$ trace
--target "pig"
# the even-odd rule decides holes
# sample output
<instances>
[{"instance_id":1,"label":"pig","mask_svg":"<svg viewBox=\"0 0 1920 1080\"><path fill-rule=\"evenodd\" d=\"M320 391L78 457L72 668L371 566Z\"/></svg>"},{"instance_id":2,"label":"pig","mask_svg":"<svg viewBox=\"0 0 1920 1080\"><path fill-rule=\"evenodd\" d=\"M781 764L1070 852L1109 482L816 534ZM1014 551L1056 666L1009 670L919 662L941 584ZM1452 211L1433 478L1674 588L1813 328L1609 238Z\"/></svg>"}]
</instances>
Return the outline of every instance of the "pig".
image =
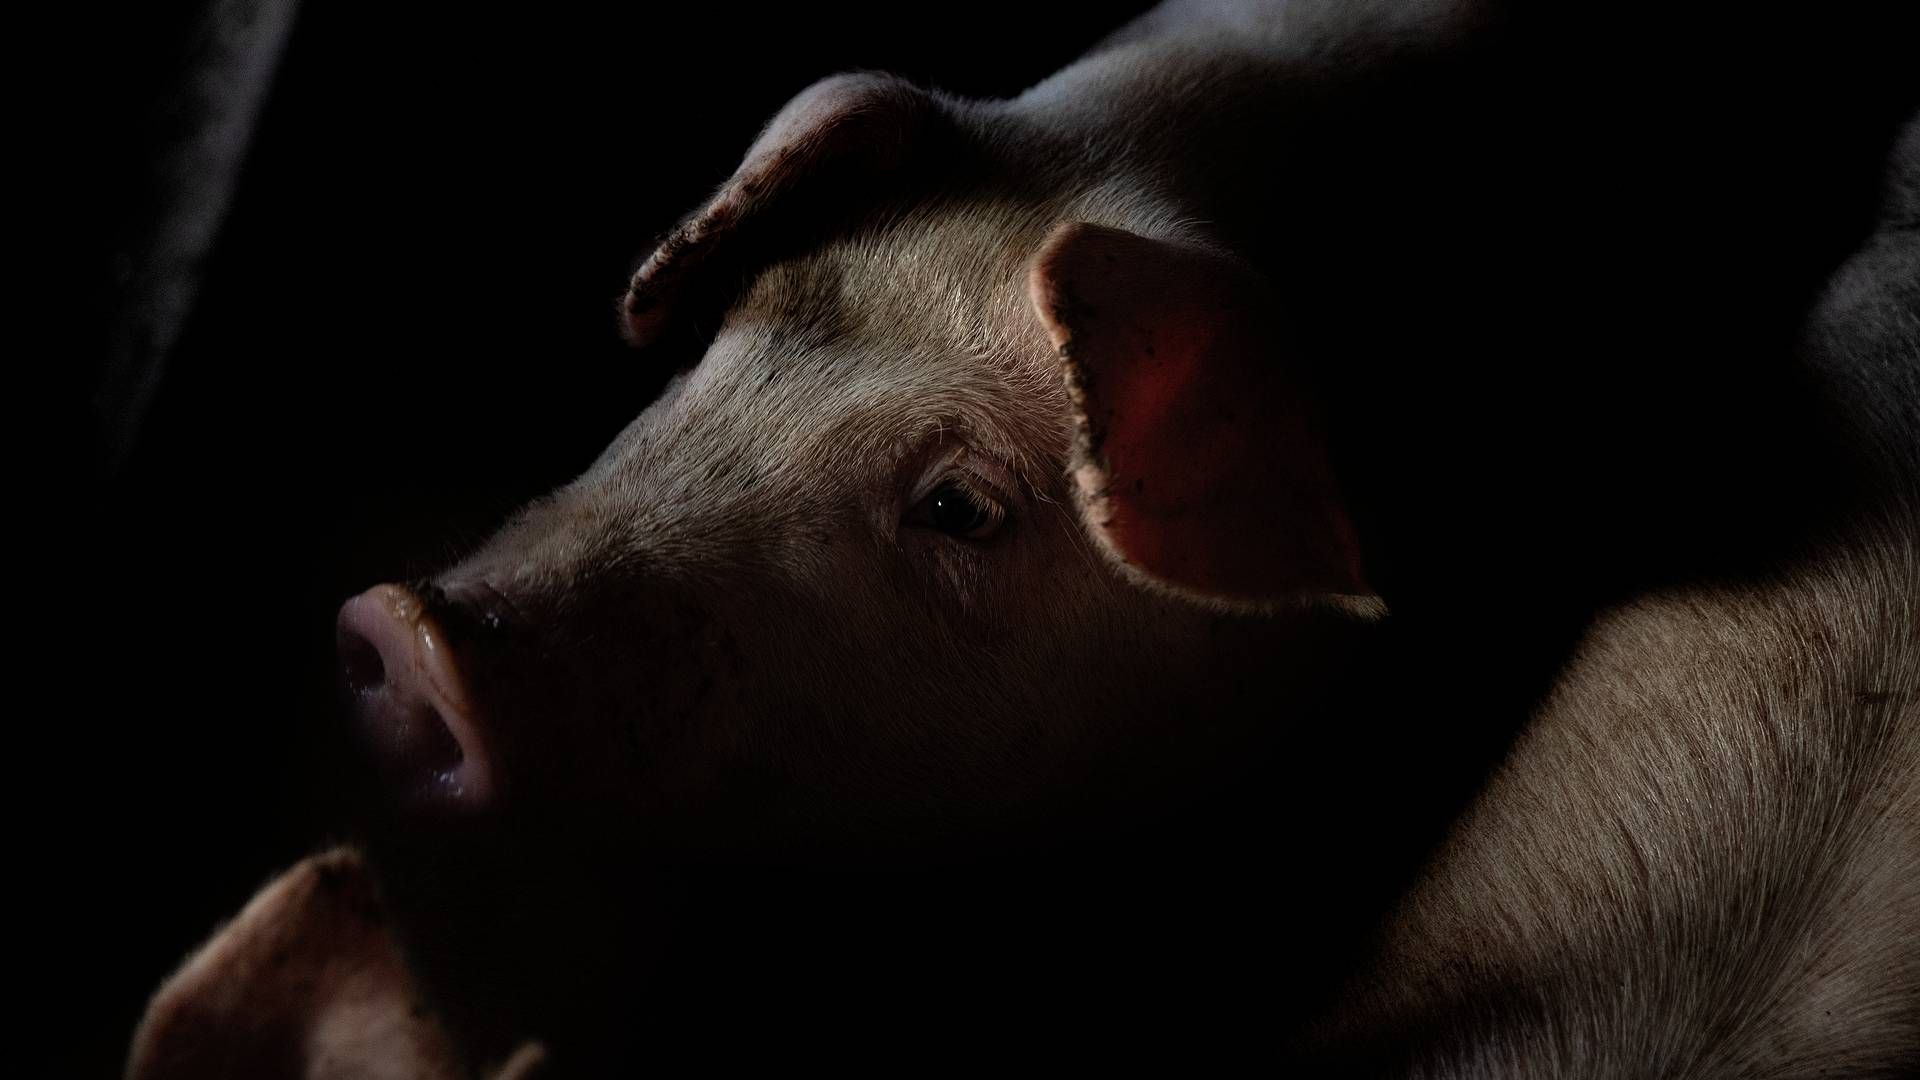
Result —
<instances>
[{"instance_id":1,"label":"pig","mask_svg":"<svg viewBox=\"0 0 1920 1080\"><path fill-rule=\"evenodd\" d=\"M777 113L729 180L646 257L617 306L627 340L678 374L589 469L433 579L374 587L340 611L341 672L375 781L357 850L302 863L162 989L136 1037L131 1076L315 1070L448 1076L631 1071L643 1063L919 1053L965 1040L983 1054L1106 1032L1114 1052L1255 1053L1316 1072L1422 1076L1900 1074L1920 1048L1920 833L1913 298L1914 88L1900 76L1899 16L1843 16L1794 31L1791 74L1715 45L1731 27L1676 18L1656 43L1585 15L1490 3L1211 3L1174 0L1015 99L973 102L872 72L826 78Z\"/></svg>"}]
</instances>

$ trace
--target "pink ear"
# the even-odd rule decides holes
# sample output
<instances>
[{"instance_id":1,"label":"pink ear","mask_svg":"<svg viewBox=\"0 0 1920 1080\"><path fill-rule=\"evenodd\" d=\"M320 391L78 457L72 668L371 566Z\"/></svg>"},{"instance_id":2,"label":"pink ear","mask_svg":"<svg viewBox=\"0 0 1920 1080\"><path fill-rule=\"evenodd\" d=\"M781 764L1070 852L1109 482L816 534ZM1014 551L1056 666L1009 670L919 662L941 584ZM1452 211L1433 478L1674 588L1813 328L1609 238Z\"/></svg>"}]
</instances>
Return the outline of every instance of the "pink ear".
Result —
<instances>
[{"instance_id":1,"label":"pink ear","mask_svg":"<svg viewBox=\"0 0 1920 1080\"><path fill-rule=\"evenodd\" d=\"M388 1072L424 1078L451 1078L466 1075L455 1049L431 1014L421 1007L369 869L354 850L339 849L305 860L272 883L176 973L153 998L135 1034L127 1074L130 1080L171 1080L188 1077L310 1075L323 1062L338 1074Z\"/></svg>"},{"instance_id":2,"label":"pink ear","mask_svg":"<svg viewBox=\"0 0 1920 1080\"><path fill-rule=\"evenodd\" d=\"M825 228L856 194L869 202L906 170L937 110L931 97L903 80L883 75L853 74L830 77L804 90L774 117L733 175L708 202L668 235L635 274L621 303L624 336L637 347L656 341L694 283L738 280L738 272L783 244L794 244Z\"/></svg>"},{"instance_id":3,"label":"pink ear","mask_svg":"<svg viewBox=\"0 0 1920 1080\"><path fill-rule=\"evenodd\" d=\"M1288 361L1277 324L1284 310L1264 278L1230 256L1086 224L1068 224L1049 236L1031 273L1031 298L1065 364L1078 422L1075 474L1088 527L1124 564L1153 580L1183 591L1226 600L1273 602L1304 596L1366 596L1354 532L1328 466L1313 401Z\"/></svg>"}]
</instances>

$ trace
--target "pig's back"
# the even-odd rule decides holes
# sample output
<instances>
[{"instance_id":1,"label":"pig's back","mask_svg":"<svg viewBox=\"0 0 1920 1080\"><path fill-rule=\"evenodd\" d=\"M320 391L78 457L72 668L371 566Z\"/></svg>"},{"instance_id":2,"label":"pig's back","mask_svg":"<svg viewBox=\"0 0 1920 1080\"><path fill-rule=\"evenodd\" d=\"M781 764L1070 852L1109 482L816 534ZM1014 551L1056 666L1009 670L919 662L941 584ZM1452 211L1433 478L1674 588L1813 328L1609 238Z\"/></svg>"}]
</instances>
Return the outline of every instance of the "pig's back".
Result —
<instances>
[{"instance_id":1,"label":"pig's back","mask_svg":"<svg viewBox=\"0 0 1920 1080\"><path fill-rule=\"evenodd\" d=\"M1874 527L1871 539L1818 555L1774 580L1653 595L1610 613L1595 625L1554 692L1388 927L1375 969L1361 981L1333 1029L1336 1059L1360 1055L1390 1074L1428 1076L1715 1076L1912 1075L1920 1042L1920 556L1912 513Z\"/></svg>"},{"instance_id":2,"label":"pig's back","mask_svg":"<svg viewBox=\"0 0 1920 1080\"><path fill-rule=\"evenodd\" d=\"M1651 592L1597 617L1536 714L1383 932L1375 960L1322 1033L1334 1061L1396 1076L1913 1076L1920 1070L1920 412L1920 231L1920 121L1894 146L1879 229L1838 272L1807 323L1805 366L1859 453L1859 476L1833 479L1861 489L1850 518L1769 571Z\"/></svg>"}]
</instances>

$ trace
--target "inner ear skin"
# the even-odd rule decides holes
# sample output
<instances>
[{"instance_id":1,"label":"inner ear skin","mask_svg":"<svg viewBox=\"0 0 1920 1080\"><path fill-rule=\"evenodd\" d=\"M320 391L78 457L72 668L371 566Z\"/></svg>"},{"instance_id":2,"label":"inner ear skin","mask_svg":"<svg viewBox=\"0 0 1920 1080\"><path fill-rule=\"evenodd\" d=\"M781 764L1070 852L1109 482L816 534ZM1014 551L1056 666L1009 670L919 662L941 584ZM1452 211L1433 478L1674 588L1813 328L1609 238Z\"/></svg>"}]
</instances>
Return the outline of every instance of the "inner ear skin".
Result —
<instances>
[{"instance_id":1,"label":"inner ear skin","mask_svg":"<svg viewBox=\"0 0 1920 1080\"><path fill-rule=\"evenodd\" d=\"M1045 244L1030 277L1032 301L1063 361L1076 418L1075 474L1087 526L1126 567L1161 585L1212 599L1269 604L1316 596L1365 596L1371 593L1360 565L1357 540L1327 462L1313 400L1289 368L1278 323L1284 309L1265 280L1236 260L1201 248L1152 240L1114 229L1078 223L1059 227Z\"/></svg>"}]
</instances>

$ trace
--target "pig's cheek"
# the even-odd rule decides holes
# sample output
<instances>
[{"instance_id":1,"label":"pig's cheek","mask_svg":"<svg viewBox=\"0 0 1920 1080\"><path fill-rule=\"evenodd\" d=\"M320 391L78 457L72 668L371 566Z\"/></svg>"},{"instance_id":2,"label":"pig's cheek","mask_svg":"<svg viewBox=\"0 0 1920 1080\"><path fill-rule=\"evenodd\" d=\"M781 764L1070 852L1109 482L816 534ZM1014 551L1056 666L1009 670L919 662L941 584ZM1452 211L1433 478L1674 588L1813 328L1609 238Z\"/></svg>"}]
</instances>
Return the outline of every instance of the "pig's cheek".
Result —
<instances>
[{"instance_id":1,"label":"pig's cheek","mask_svg":"<svg viewBox=\"0 0 1920 1080\"><path fill-rule=\"evenodd\" d=\"M686 789L695 789L732 751L745 709L739 699L746 668L738 639L732 631L702 617L695 632L650 634L627 645L620 656L609 657L605 669L613 677L601 677L581 697L580 744L574 752L582 765L600 776L601 797L627 803L642 813L655 812L663 801L684 801Z\"/></svg>"},{"instance_id":2,"label":"pig's cheek","mask_svg":"<svg viewBox=\"0 0 1920 1080\"><path fill-rule=\"evenodd\" d=\"M1002 534L982 543L948 537L928 529L903 530L897 554L904 565L898 590L911 599L910 608L893 616L907 623L918 619L975 620L994 607L994 591L1001 563L1012 559L1018 538Z\"/></svg>"},{"instance_id":3,"label":"pig's cheek","mask_svg":"<svg viewBox=\"0 0 1920 1080\"><path fill-rule=\"evenodd\" d=\"M1010 542L1004 538L977 545L967 541L947 541L937 547L935 557L944 594L958 609L970 613L977 613L987 606L993 581L993 557Z\"/></svg>"}]
</instances>

